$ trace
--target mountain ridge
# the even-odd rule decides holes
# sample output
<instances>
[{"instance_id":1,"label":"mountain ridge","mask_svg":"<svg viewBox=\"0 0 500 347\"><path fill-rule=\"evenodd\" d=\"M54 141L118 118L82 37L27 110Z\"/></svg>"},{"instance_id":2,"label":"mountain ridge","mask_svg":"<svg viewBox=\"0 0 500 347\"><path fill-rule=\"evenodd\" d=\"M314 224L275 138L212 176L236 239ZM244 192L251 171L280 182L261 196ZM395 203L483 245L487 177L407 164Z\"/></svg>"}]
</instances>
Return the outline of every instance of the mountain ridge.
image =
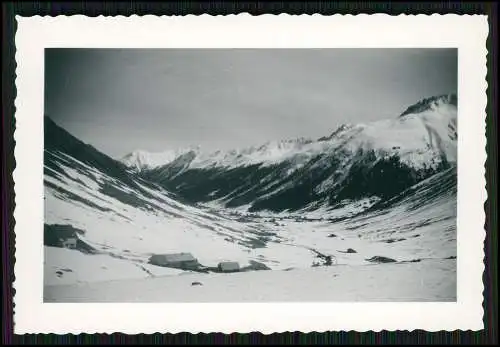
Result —
<instances>
[{"instance_id":1,"label":"mountain ridge","mask_svg":"<svg viewBox=\"0 0 500 347\"><path fill-rule=\"evenodd\" d=\"M333 206L345 199L355 200L374 196L384 199L389 198L426 177L456 164L457 117L456 100L448 96L439 96L420 102L408 108L415 111L404 116L357 125L342 125L328 136L314 140L306 139L269 141L262 145L231 151L219 151L207 154L199 150L186 152L164 165L136 172L139 176L154 182L194 203L218 203L226 207L248 206L250 211L265 209L276 211L302 208L306 205L327 203Z\"/></svg>"},{"instance_id":2,"label":"mountain ridge","mask_svg":"<svg viewBox=\"0 0 500 347\"><path fill-rule=\"evenodd\" d=\"M425 98L414 104L408 107L399 117L403 117L408 114L417 114L437 107L441 104L447 104L454 105L456 108L458 104L458 98L456 93L452 92L453 93L444 94Z\"/></svg>"},{"instance_id":3,"label":"mountain ridge","mask_svg":"<svg viewBox=\"0 0 500 347\"><path fill-rule=\"evenodd\" d=\"M203 151L201 146L192 146L168 150L161 152L149 152L141 150L137 150L130 153L121 158L120 161L129 167L137 171L148 170L152 170L170 163L180 156L189 152L193 152L198 158L199 165L216 166L237 166L244 161L237 159L246 156L249 164L272 161L281 155L285 156L295 149L300 149L301 145L308 145L323 142L328 142L343 133L350 131L361 131L365 128L380 122L388 121L386 120L381 121L374 121L364 124L343 124L338 127L329 135L323 136L315 140L309 138L301 137L280 139L280 140L267 141L259 145L255 145L241 148L235 148L228 150ZM456 109L457 103L457 97L455 93L450 93L422 99L418 102L410 106L395 119L400 119L406 116L420 114L430 110L437 109L444 105L453 105ZM166 158L162 163L161 157ZM233 162L225 159L231 158ZM321 147L316 151L321 151ZM257 157L261 154L261 158ZM454 125L456 128L456 121Z\"/></svg>"},{"instance_id":4,"label":"mountain ridge","mask_svg":"<svg viewBox=\"0 0 500 347\"><path fill-rule=\"evenodd\" d=\"M136 151L129 161L116 160L77 139L46 117L46 148L45 157L47 169L58 170L56 159L52 158L51 150L63 151L132 187L137 187L138 180L150 186L161 187L185 203L193 204L206 203L215 204L225 208L245 208L249 211L271 210L276 212L301 210L307 206L312 209L323 205L336 206L346 200L356 201L367 198L390 199L410 186L456 164L456 142L457 138L456 117L456 99L448 95L425 99L408 108L415 111L400 117L354 125L346 124L340 126L328 136L314 140L301 137L294 139L268 141L261 145L235 150L204 153L198 145L172 151L165 151L156 158L157 162L168 159L167 164L156 166L151 158L143 158L145 151Z\"/></svg>"}]
</instances>

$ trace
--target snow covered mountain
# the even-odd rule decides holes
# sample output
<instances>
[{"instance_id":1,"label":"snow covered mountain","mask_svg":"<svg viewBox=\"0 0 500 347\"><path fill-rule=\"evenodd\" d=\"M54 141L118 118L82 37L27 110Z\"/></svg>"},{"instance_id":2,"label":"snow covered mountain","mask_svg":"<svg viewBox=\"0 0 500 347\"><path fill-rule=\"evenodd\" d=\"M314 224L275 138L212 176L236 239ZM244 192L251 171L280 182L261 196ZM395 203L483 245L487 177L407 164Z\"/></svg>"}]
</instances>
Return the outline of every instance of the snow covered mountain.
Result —
<instances>
[{"instance_id":1,"label":"snow covered mountain","mask_svg":"<svg viewBox=\"0 0 500 347\"><path fill-rule=\"evenodd\" d=\"M44 176L45 197L45 228L44 232L46 284L97 280L102 279L117 279L123 277L145 277L183 272L148 264L148 259L153 253L178 252L193 252L203 265L216 266L218 262L226 260L238 260L242 265L269 261L267 257L255 254L260 245L275 238L275 234L245 224L217 213L211 213L182 203L181 199L154 184L131 174L125 166L77 139L46 117L45 123ZM59 239L78 238L76 250L60 249ZM306 249L311 258L315 255Z\"/></svg>"},{"instance_id":2,"label":"snow covered mountain","mask_svg":"<svg viewBox=\"0 0 500 347\"><path fill-rule=\"evenodd\" d=\"M303 139L273 142L247 149L205 154L197 147L153 159L145 155L140 164L131 156L126 163L114 160L73 136L46 117L45 123L44 176L45 195L44 258L44 300L51 302L119 302L254 301L397 301L456 300L456 127L456 106L442 98L435 99L398 118L362 125L341 127L331 135L314 141ZM147 261L152 254L190 252L207 268L213 268L221 261L235 261L252 271L232 274L202 273L153 265ZM75 250L60 247L59 240L70 236L77 239Z\"/></svg>"},{"instance_id":3,"label":"snow covered mountain","mask_svg":"<svg viewBox=\"0 0 500 347\"><path fill-rule=\"evenodd\" d=\"M457 96L454 92L449 94L443 95L426 98L411 106L407 108L407 110L402 113L399 117L403 117L408 114L417 114L426 111L430 111L435 110L445 105L451 105L457 107L458 99L457 101Z\"/></svg>"},{"instance_id":4,"label":"snow covered mountain","mask_svg":"<svg viewBox=\"0 0 500 347\"><path fill-rule=\"evenodd\" d=\"M269 142L260 146L234 150L205 153L199 148L184 151L174 158L170 157L160 166L161 160L155 161L153 165L141 165L136 161L125 161L128 165L138 168L141 177L157 183L192 202L211 202L227 207L247 206L250 211L267 210L275 211L296 210L309 205L313 208L325 203L335 205L346 199L353 200L371 197L389 198L421 180L433 174L456 164L457 142L457 95L451 94L425 99L410 107L398 117L366 124L342 125L331 134L317 140L301 139Z\"/></svg>"},{"instance_id":5,"label":"snow covered mountain","mask_svg":"<svg viewBox=\"0 0 500 347\"><path fill-rule=\"evenodd\" d=\"M448 161L456 162L456 135L457 99L456 94L450 94L424 99L411 106L396 119L391 119L364 124L343 124L330 135L315 140L304 138L270 141L262 145L228 151L218 151L206 153L198 146L165 151L160 153L151 153L141 150L132 152L120 160L128 166L142 170L154 169L169 164L182 155L192 152L194 156L189 168L219 167L224 168L231 168L256 164L271 165L284 161L297 156L301 156L306 159L342 144L355 151L360 148L382 150L389 153L395 153L402 156L407 163L418 167L430 157L438 153L443 153ZM432 149L426 156L421 156L428 148Z\"/></svg>"},{"instance_id":6,"label":"snow covered mountain","mask_svg":"<svg viewBox=\"0 0 500 347\"><path fill-rule=\"evenodd\" d=\"M156 168L156 167L168 164L181 155L188 152L198 150L197 146L173 150L168 150L163 152L155 153L150 153L143 150L137 150L124 156L120 161L128 167L133 169L139 171Z\"/></svg>"}]
</instances>

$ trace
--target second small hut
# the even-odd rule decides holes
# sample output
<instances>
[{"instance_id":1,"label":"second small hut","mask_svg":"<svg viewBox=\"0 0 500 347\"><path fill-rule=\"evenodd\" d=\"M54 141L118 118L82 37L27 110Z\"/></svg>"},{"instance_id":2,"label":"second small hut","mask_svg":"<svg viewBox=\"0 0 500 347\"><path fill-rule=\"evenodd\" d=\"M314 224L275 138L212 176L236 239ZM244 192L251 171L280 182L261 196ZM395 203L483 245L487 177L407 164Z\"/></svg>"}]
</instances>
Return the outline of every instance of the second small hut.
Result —
<instances>
[{"instance_id":1,"label":"second small hut","mask_svg":"<svg viewBox=\"0 0 500 347\"><path fill-rule=\"evenodd\" d=\"M223 272L236 272L240 271L240 267L238 262L235 262L228 261L224 262L220 262L218 265L218 271Z\"/></svg>"}]
</instances>

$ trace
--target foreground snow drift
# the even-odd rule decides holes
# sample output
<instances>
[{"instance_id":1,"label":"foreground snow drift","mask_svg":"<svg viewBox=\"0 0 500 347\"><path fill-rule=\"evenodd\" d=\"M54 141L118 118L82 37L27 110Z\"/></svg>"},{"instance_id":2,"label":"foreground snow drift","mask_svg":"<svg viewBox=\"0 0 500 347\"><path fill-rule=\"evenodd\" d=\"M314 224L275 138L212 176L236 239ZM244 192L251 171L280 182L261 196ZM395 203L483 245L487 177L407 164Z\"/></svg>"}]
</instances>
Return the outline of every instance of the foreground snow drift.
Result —
<instances>
[{"instance_id":1,"label":"foreground snow drift","mask_svg":"<svg viewBox=\"0 0 500 347\"><path fill-rule=\"evenodd\" d=\"M115 257L105 254L87 255L73 250L51 247L45 247L44 262L44 279L45 285L55 285L96 282L125 279L138 278L145 278L151 276L177 275L184 272L182 270L160 267Z\"/></svg>"},{"instance_id":2,"label":"foreground snow drift","mask_svg":"<svg viewBox=\"0 0 500 347\"><path fill-rule=\"evenodd\" d=\"M294 301L310 302L315 301L345 301L349 302L370 301L456 301L456 260L429 260L413 263L399 263L374 265L318 267L309 269L299 269L287 271L261 271L246 273L224 274L192 274L180 276L170 276L145 279L113 281L72 285L48 286L44 287L44 302L51 302L271 302Z\"/></svg>"}]
</instances>

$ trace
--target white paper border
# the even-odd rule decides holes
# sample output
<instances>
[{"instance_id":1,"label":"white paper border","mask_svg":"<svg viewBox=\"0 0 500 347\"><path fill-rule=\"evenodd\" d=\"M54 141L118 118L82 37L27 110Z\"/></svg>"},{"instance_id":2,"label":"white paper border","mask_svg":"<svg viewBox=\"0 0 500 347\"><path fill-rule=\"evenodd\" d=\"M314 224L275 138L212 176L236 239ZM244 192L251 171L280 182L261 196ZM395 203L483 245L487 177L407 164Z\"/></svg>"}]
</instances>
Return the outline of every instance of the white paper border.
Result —
<instances>
[{"instance_id":1,"label":"white paper border","mask_svg":"<svg viewBox=\"0 0 500 347\"><path fill-rule=\"evenodd\" d=\"M17 52L15 156L16 166L13 174L15 185L15 232L16 236L15 269L15 333L128 333L222 332L226 333L259 331L266 334L287 331L366 331L423 329L428 330L483 330L483 261L484 221L486 140L485 136L486 80L486 42L488 27L487 16L431 15L355 15L313 16L267 15L255 16L242 14L225 16L158 16L102 17L68 16L46 17L16 17L18 25L15 41ZM457 303L366 303L176 304L61 304L43 303L43 137L44 47L141 48L280 48L385 47L458 47L458 121L459 125L458 150L458 172Z\"/></svg>"}]
</instances>

